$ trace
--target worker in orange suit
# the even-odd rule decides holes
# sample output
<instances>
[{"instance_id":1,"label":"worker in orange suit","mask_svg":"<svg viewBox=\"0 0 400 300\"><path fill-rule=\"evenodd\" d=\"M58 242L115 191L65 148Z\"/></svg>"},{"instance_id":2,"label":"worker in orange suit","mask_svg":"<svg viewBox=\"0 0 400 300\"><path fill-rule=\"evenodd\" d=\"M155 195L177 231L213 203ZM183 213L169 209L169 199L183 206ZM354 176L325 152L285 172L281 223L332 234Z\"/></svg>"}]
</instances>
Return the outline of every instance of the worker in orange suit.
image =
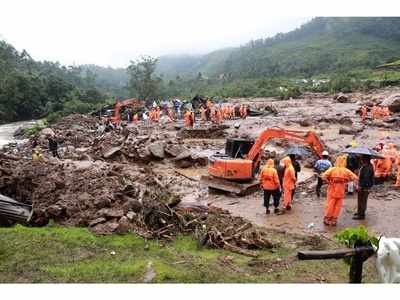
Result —
<instances>
[{"instance_id":1,"label":"worker in orange suit","mask_svg":"<svg viewBox=\"0 0 400 300\"><path fill-rule=\"evenodd\" d=\"M383 151L381 152L384 157L384 159L376 159L373 164L374 166L375 177L375 181L377 184L381 184L385 182L388 178L391 172L392 168L392 162L388 152L388 147L389 146L385 145Z\"/></svg>"},{"instance_id":2,"label":"worker in orange suit","mask_svg":"<svg viewBox=\"0 0 400 300\"><path fill-rule=\"evenodd\" d=\"M167 112L168 118L170 122L173 122L175 118L173 110L170 108L168 108Z\"/></svg>"},{"instance_id":3,"label":"worker in orange suit","mask_svg":"<svg viewBox=\"0 0 400 300\"><path fill-rule=\"evenodd\" d=\"M397 171L397 173L395 185L396 187L400 187L400 157L398 157L396 161Z\"/></svg>"},{"instance_id":4,"label":"worker in orange suit","mask_svg":"<svg viewBox=\"0 0 400 300\"><path fill-rule=\"evenodd\" d=\"M388 107L386 106L382 108L382 116L385 117L389 117L390 115L390 111Z\"/></svg>"},{"instance_id":5,"label":"worker in orange suit","mask_svg":"<svg viewBox=\"0 0 400 300\"><path fill-rule=\"evenodd\" d=\"M216 108L215 113L215 115L216 123L219 124L222 122L222 118L223 114L222 113L222 109L220 108Z\"/></svg>"},{"instance_id":6,"label":"worker in orange suit","mask_svg":"<svg viewBox=\"0 0 400 300\"><path fill-rule=\"evenodd\" d=\"M246 119L247 115L247 105L243 105L243 119Z\"/></svg>"},{"instance_id":7,"label":"worker in orange suit","mask_svg":"<svg viewBox=\"0 0 400 300\"><path fill-rule=\"evenodd\" d=\"M380 119L380 108L378 106L374 105L372 109L372 116L374 120Z\"/></svg>"},{"instance_id":8,"label":"worker in orange suit","mask_svg":"<svg viewBox=\"0 0 400 300\"><path fill-rule=\"evenodd\" d=\"M361 118L363 122L365 121L367 117L368 109L366 105L365 105L361 107Z\"/></svg>"},{"instance_id":9,"label":"worker in orange suit","mask_svg":"<svg viewBox=\"0 0 400 300\"><path fill-rule=\"evenodd\" d=\"M261 171L259 176L261 188L263 189L264 195L264 205L266 209L266 214L270 214L269 206L270 204L270 198L272 194L274 207L274 214L279 212L278 206L279 208L279 202L281 194L281 187L277 171L274 166L274 161L271 159L269 159L265 167Z\"/></svg>"},{"instance_id":10,"label":"worker in orange suit","mask_svg":"<svg viewBox=\"0 0 400 300\"><path fill-rule=\"evenodd\" d=\"M133 120L134 124L137 125L139 121L139 118L137 112L135 115L134 113Z\"/></svg>"},{"instance_id":11,"label":"worker in orange suit","mask_svg":"<svg viewBox=\"0 0 400 300\"><path fill-rule=\"evenodd\" d=\"M292 164L291 158L287 156L281 160L284 165L285 169L283 179L283 195L284 199L283 205L286 210L291 210L293 191L295 189L296 181L296 175L295 170Z\"/></svg>"},{"instance_id":12,"label":"worker in orange suit","mask_svg":"<svg viewBox=\"0 0 400 300\"><path fill-rule=\"evenodd\" d=\"M161 114L161 110L159 106L157 106L155 110L155 120L158 121L159 121Z\"/></svg>"},{"instance_id":13,"label":"worker in orange suit","mask_svg":"<svg viewBox=\"0 0 400 300\"><path fill-rule=\"evenodd\" d=\"M321 178L328 183L327 196L327 206L325 212L324 220L324 224L327 225L336 226L338 218L340 214L345 194L345 190L346 183L350 181L354 181L358 180L358 176L346 168L346 156L339 156L336 160L335 167L330 168L321 175Z\"/></svg>"},{"instance_id":14,"label":"worker in orange suit","mask_svg":"<svg viewBox=\"0 0 400 300\"><path fill-rule=\"evenodd\" d=\"M184 123L185 127L190 127L191 123L191 112L188 110L187 110L184 115Z\"/></svg>"},{"instance_id":15,"label":"worker in orange suit","mask_svg":"<svg viewBox=\"0 0 400 300\"><path fill-rule=\"evenodd\" d=\"M206 107L205 109L202 105L199 110L200 111L200 115L201 123L205 123L207 118L206 117Z\"/></svg>"}]
</instances>

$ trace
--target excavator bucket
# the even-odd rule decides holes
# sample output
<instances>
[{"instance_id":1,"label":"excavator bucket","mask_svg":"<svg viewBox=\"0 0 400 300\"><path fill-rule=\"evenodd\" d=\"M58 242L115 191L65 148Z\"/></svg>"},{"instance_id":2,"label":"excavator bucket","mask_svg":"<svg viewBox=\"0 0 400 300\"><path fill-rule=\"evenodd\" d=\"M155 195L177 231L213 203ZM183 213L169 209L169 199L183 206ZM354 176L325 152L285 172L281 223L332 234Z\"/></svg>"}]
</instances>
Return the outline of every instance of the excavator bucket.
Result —
<instances>
[{"instance_id":1,"label":"excavator bucket","mask_svg":"<svg viewBox=\"0 0 400 300\"><path fill-rule=\"evenodd\" d=\"M256 178L249 182L236 182L212 176L201 176L201 183L205 184L209 188L218 190L232 193L241 196L249 194L259 189L260 182Z\"/></svg>"}]
</instances>

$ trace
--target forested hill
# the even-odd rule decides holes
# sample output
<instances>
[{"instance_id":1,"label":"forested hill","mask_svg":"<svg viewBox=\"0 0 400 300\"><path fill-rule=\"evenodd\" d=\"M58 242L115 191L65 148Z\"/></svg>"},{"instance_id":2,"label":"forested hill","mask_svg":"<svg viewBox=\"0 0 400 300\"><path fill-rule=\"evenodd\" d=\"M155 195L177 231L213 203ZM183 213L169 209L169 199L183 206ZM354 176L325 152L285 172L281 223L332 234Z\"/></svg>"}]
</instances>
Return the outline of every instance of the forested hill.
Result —
<instances>
[{"instance_id":1,"label":"forested hill","mask_svg":"<svg viewBox=\"0 0 400 300\"><path fill-rule=\"evenodd\" d=\"M216 77L222 74L235 78L256 78L266 76L310 76L318 74L352 70L356 68L373 68L400 54L400 18L328 17L318 17L305 24L296 30L269 38L254 40L243 46L231 49L224 49L202 56L192 57L188 56L160 57L159 61L158 72L166 77L172 77L178 74L190 74L195 77L200 71L204 76Z\"/></svg>"}]
</instances>

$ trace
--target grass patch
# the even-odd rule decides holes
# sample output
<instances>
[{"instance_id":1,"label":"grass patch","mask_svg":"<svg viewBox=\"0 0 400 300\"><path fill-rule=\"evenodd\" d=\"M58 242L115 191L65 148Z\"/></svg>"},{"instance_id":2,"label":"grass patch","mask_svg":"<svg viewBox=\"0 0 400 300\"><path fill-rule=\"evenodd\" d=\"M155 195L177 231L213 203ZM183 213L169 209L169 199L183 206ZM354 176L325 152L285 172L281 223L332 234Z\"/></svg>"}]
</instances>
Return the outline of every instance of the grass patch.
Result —
<instances>
[{"instance_id":1,"label":"grass patch","mask_svg":"<svg viewBox=\"0 0 400 300\"><path fill-rule=\"evenodd\" d=\"M270 251L259 251L260 256L256 259L218 249L199 248L197 241L188 236L179 236L173 242L167 243L163 241L146 241L135 234L104 236L94 236L85 228L72 228L52 226L40 228L32 228L18 225L10 228L0 228L0 283L26 282L125 283L147 282L206 283L228 283L253 282L258 283L281 282L348 282L348 267L340 260L318 261L298 261L295 257L298 249L291 247L285 247L288 236L282 235L271 236L274 240L279 239L282 246ZM371 258L365 269L365 282L378 282L372 259Z\"/></svg>"}]
</instances>

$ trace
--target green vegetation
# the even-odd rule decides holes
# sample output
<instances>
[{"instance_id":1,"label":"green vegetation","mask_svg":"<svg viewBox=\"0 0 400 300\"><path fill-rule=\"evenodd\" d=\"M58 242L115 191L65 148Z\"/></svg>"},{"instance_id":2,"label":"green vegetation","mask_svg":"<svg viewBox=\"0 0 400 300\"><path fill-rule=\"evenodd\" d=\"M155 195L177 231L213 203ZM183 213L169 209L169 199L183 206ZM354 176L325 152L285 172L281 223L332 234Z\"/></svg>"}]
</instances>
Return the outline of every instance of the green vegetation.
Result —
<instances>
[{"instance_id":1,"label":"green vegetation","mask_svg":"<svg viewBox=\"0 0 400 300\"><path fill-rule=\"evenodd\" d=\"M282 241L281 246L271 251L259 251L260 256L256 259L222 250L199 248L197 241L187 236L179 236L173 242L155 241L146 241L134 234L105 236L94 236L87 229L58 227L28 228L19 225L11 228L0 228L0 282L122 282L177 282L181 283L228 282L348 282L348 268L343 262L334 260L318 261L298 261L295 257L297 250L290 247L287 235L271 235L272 239ZM364 282L377 282L377 277L372 263L366 263Z\"/></svg>"},{"instance_id":2,"label":"green vegetation","mask_svg":"<svg viewBox=\"0 0 400 300\"><path fill-rule=\"evenodd\" d=\"M334 236L336 240L350 248L357 246L369 246L373 245L377 247L379 242L377 237L369 234L365 227L362 225L356 228L348 228L338 233ZM352 257L347 257L343 259L346 263L350 265Z\"/></svg>"},{"instance_id":3,"label":"green vegetation","mask_svg":"<svg viewBox=\"0 0 400 300\"><path fill-rule=\"evenodd\" d=\"M45 119L39 121L31 127L24 129L24 136L29 137L33 136L40 132L43 129L47 127L48 123L49 122Z\"/></svg>"}]
</instances>

